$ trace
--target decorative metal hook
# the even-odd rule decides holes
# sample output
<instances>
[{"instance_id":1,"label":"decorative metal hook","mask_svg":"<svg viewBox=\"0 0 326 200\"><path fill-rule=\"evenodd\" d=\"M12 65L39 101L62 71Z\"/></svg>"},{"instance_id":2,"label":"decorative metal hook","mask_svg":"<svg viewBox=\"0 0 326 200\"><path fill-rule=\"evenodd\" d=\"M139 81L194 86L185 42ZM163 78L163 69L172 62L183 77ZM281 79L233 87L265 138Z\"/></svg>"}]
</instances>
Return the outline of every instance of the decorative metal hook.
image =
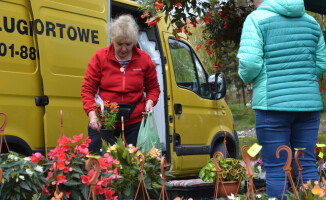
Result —
<instances>
[{"instance_id":1,"label":"decorative metal hook","mask_svg":"<svg viewBox=\"0 0 326 200\"><path fill-rule=\"evenodd\" d=\"M217 199L218 193L219 182L221 179L222 186L225 192L225 186L224 188L223 181L221 175L222 171L223 171L218 164L217 160L216 159L217 156L220 156L222 161L224 160L224 156L222 152L215 152L213 155L213 159L214 163L217 173L216 177L215 188L213 200Z\"/></svg>"},{"instance_id":2,"label":"decorative metal hook","mask_svg":"<svg viewBox=\"0 0 326 200\"><path fill-rule=\"evenodd\" d=\"M250 157L247 152L244 151L247 150L251 147L247 145L246 145L242 147L241 152L242 157L246 165L247 173L247 180L248 178L247 187L247 194L245 199L250 198L250 192L251 194L251 198L255 200L255 192L256 190L253 181L253 173L250 162L251 161Z\"/></svg>"},{"instance_id":3,"label":"decorative metal hook","mask_svg":"<svg viewBox=\"0 0 326 200\"><path fill-rule=\"evenodd\" d=\"M6 139L4 132L5 128L7 124L8 118L6 114L1 112L0 115L1 117L1 114L4 118L4 121L1 127L0 128L0 155L2 150L2 145L3 141L5 142L7 149L9 152L9 147L7 142Z\"/></svg>"},{"instance_id":4,"label":"decorative metal hook","mask_svg":"<svg viewBox=\"0 0 326 200\"><path fill-rule=\"evenodd\" d=\"M58 172L57 166L57 162L55 162L57 161L53 162L53 171L55 180L57 181L57 170ZM60 196L61 193L59 189L59 184L56 184L56 189L54 193L55 198L56 197ZM62 197L61 198L62 200Z\"/></svg>"},{"instance_id":5,"label":"decorative metal hook","mask_svg":"<svg viewBox=\"0 0 326 200\"><path fill-rule=\"evenodd\" d=\"M141 152L137 158L138 162L141 162L140 175L140 180L138 188L137 187L137 192L136 192L134 200L136 200L137 196L139 192L140 186L142 187L143 197L144 199L145 197L145 193L146 191L147 198L150 200L150 199L145 183L143 175L143 173L145 161L144 155Z\"/></svg>"},{"instance_id":6,"label":"decorative metal hook","mask_svg":"<svg viewBox=\"0 0 326 200\"><path fill-rule=\"evenodd\" d=\"M283 168L283 169L285 172L285 181L284 188L282 196L282 200L284 196L286 187L287 179L288 178L293 189L294 193L298 200L300 200L299 196L296 189L295 185L293 181L292 176L290 171L291 167L292 155L292 150L287 146L283 145L278 148L276 152L276 156L279 160L280 156L279 155L280 151L284 150L286 151L288 155L286 163Z\"/></svg>"},{"instance_id":7,"label":"decorative metal hook","mask_svg":"<svg viewBox=\"0 0 326 200\"><path fill-rule=\"evenodd\" d=\"M121 126L122 130L122 135L123 143L126 148L127 144L124 134L124 118L125 117L121 116L121 122L122 128Z\"/></svg>"},{"instance_id":8,"label":"decorative metal hook","mask_svg":"<svg viewBox=\"0 0 326 200\"><path fill-rule=\"evenodd\" d=\"M166 196L166 199L169 200L165 184L166 178L165 173L165 169L167 166L167 161L164 155L161 159L161 166L160 164L161 168L162 184L162 188L161 193L159 199L160 200L162 196L162 200L164 200Z\"/></svg>"},{"instance_id":9,"label":"decorative metal hook","mask_svg":"<svg viewBox=\"0 0 326 200\"><path fill-rule=\"evenodd\" d=\"M317 147L317 144L314 148L314 152L316 155L317 161L319 164L320 167L319 174L320 179L322 176L322 166L324 159L319 157L320 152L321 153L324 153L324 149L321 147Z\"/></svg>"},{"instance_id":10,"label":"decorative metal hook","mask_svg":"<svg viewBox=\"0 0 326 200\"><path fill-rule=\"evenodd\" d=\"M3 171L0 167L0 186L2 181L3 175Z\"/></svg>"},{"instance_id":11,"label":"decorative metal hook","mask_svg":"<svg viewBox=\"0 0 326 200\"><path fill-rule=\"evenodd\" d=\"M295 160L298 172L299 172L297 186L296 185L297 189L300 181L301 179L301 183L302 185L304 184L302 174L303 167L300 165L299 158L299 153L301 156L301 158L304 158L304 154L302 150L296 150L295 153ZM307 196L306 190L303 190L305 194L306 198Z\"/></svg>"},{"instance_id":12,"label":"decorative metal hook","mask_svg":"<svg viewBox=\"0 0 326 200\"><path fill-rule=\"evenodd\" d=\"M95 189L96 183L100 174L100 165L98 160L94 158L89 158L86 162L86 170L89 170L92 163L95 170L95 172L93 176L89 181L90 185L90 189L89 193L88 200L90 200L91 195L92 193L92 196L93 200L96 200L96 187Z\"/></svg>"},{"instance_id":13,"label":"decorative metal hook","mask_svg":"<svg viewBox=\"0 0 326 200\"><path fill-rule=\"evenodd\" d=\"M62 138L62 136L66 135L64 134L63 125L63 112L64 111L60 110L60 114L61 124L61 131L60 138Z\"/></svg>"}]
</instances>

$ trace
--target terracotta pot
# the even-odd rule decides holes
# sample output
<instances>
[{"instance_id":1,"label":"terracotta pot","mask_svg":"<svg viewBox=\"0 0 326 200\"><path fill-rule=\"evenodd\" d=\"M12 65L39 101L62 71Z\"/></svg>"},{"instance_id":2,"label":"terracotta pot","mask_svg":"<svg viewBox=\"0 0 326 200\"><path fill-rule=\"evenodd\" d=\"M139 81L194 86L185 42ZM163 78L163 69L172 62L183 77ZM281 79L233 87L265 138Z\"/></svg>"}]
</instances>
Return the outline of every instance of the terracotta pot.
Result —
<instances>
[{"instance_id":1,"label":"terracotta pot","mask_svg":"<svg viewBox=\"0 0 326 200\"><path fill-rule=\"evenodd\" d=\"M110 142L112 143L114 140L114 133L115 129L101 129L100 132L101 138L105 140L105 141L109 143Z\"/></svg>"},{"instance_id":2,"label":"terracotta pot","mask_svg":"<svg viewBox=\"0 0 326 200\"><path fill-rule=\"evenodd\" d=\"M231 195L231 193L233 194L237 194L239 192L240 188L239 186L240 182L238 181L226 181L222 183L224 184L222 185L221 181L220 183L219 181L218 191L218 195L221 197L226 197ZM224 185L224 187L222 186ZM225 187L225 191L224 189Z\"/></svg>"}]
</instances>

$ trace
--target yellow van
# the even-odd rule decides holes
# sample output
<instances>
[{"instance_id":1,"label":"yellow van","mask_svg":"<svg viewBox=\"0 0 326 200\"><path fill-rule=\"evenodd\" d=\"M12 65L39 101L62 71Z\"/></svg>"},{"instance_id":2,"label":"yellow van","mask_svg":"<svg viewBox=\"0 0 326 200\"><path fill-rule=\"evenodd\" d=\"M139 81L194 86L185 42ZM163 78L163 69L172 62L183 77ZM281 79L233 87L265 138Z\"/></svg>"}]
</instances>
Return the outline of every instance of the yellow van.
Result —
<instances>
[{"instance_id":1,"label":"yellow van","mask_svg":"<svg viewBox=\"0 0 326 200\"><path fill-rule=\"evenodd\" d=\"M227 145L230 156L234 157L238 156L238 138L234 126L231 112L223 98L226 90L224 74L217 74L216 78L221 77L222 85L208 83L208 75L195 52L184 36L179 40L175 40L163 19L153 28L149 28L141 17L137 2L122 0L112 1L102 0L31 0L0 0L0 111L8 114L8 122L5 133L11 150L29 155L34 151L45 151L56 146L60 133L60 110L63 110L63 123L64 131L67 136L83 133L87 135L88 118L83 109L80 95L82 82L88 62L95 51L108 45L107 26L110 17L114 17L123 13L133 14L140 26L139 47L149 53L152 59L156 63L159 82L162 92L154 111L163 151L170 164L170 172L181 176L196 175L200 169L205 165L213 153L224 149L223 140L223 132L227 133Z\"/></svg>"}]
</instances>

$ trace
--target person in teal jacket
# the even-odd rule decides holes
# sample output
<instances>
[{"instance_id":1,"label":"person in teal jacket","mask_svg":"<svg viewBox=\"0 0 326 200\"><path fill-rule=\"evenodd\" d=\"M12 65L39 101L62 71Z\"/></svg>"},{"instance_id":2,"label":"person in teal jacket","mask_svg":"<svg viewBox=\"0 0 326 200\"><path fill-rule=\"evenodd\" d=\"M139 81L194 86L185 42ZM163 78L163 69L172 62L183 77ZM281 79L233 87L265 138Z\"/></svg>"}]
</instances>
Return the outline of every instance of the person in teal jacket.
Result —
<instances>
[{"instance_id":1,"label":"person in teal jacket","mask_svg":"<svg viewBox=\"0 0 326 200\"><path fill-rule=\"evenodd\" d=\"M253 82L253 92L252 107L255 111L257 141L262 147L261 154L266 172L267 195L274 197L281 198L283 192L285 176L283 169L287 158L285 151L281 152L279 160L276 156L276 149L283 145L290 145L294 153L294 148L304 148L304 158L300 158L300 163L303 168L302 174L304 182L311 180L318 180L314 150L316 144L320 120L320 111L324 109L317 79L326 71L326 54L325 41L320 26L315 19L306 13L303 0L253 0L252 3L258 8L245 19L241 37L240 48L238 52L239 66L238 74L244 82ZM297 175L296 165L294 166Z\"/></svg>"}]
</instances>

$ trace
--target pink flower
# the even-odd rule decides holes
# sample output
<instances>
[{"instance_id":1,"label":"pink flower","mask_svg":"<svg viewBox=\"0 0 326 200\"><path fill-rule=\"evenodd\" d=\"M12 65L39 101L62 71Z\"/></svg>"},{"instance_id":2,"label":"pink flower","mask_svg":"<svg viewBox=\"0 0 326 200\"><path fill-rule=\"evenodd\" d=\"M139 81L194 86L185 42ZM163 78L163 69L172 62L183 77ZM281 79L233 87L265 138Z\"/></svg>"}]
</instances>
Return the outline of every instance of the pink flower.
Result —
<instances>
[{"instance_id":1,"label":"pink flower","mask_svg":"<svg viewBox=\"0 0 326 200\"><path fill-rule=\"evenodd\" d=\"M62 160L58 160L57 163L57 169L59 170L63 170L66 166L65 167L65 162Z\"/></svg>"},{"instance_id":2,"label":"pink flower","mask_svg":"<svg viewBox=\"0 0 326 200\"><path fill-rule=\"evenodd\" d=\"M88 184L89 179L88 178L87 176L83 175L81 175L82 183L84 184Z\"/></svg>"},{"instance_id":3,"label":"pink flower","mask_svg":"<svg viewBox=\"0 0 326 200\"><path fill-rule=\"evenodd\" d=\"M107 180L108 183L111 184L113 179L113 175L112 175L108 177Z\"/></svg>"},{"instance_id":4,"label":"pink flower","mask_svg":"<svg viewBox=\"0 0 326 200\"><path fill-rule=\"evenodd\" d=\"M64 151L68 151L70 148L70 146L68 145L63 145L62 148Z\"/></svg>"},{"instance_id":5,"label":"pink flower","mask_svg":"<svg viewBox=\"0 0 326 200\"><path fill-rule=\"evenodd\" d=\"M33 153L32 156L29 157L31 162L35 163L36 164L37 164L39 160Z\"/></svg>"},{"instance_id":6,"label":"pink flower","mask_svg":"<svg viewBox=\"0 0 326 200\"><path fill-rule=\"evenodd\" d=\"M80 141L82 139L83 135L82 132L81 134L77 136L75 135L73 136L74 140L73 138L72 143L76 143Z\"/></svg>"},{"instance_id":7,"label":"pink flower","mask_svg":"<svg viewBox=\"0 0 326 200\"><path fill-rule=\"evenodd\" d=\"M263 166L263 162L260 156L257 160L258 163L262 166Z\"/></svg>"},{"instance_id":8,"label":"pink flower","mask_svg":"<svg viewBox=\"0 0 326 200\"><path fill-rule=\"evenodd\" d=\"M60 139L58 139L58 143L63 145L68 143L72 140L71 139L65 136L61 136L63 137Z\"/></svg>"},{"instance_id":9,"label":"pink flower","mask_svg":"<svg viewBox=\"0 0 326 200\"><path fill-rule=\"evenodd\" d=\"M113 200L117 199L117 196L114 196L115 192L114 190L110 189L106 190L105 196L106 198L106 200Z\"/></svg>"},{"instance_id":10,"label":"pink flower","mask_svg":"<svg viewBox=\"0 0 326 200\"><path fill-rule=\"evenodd\" d=\"M90 140L88 136L84 141L83 143L87 145L91 142L91 138Z\"/></svg>"},{"instance_id":11,"label":"pink flower","mask_svg":"<svg viewBox=\"0 0 326 200\"><path fill-rule=\"evenodd\" d=\"M116 167L113 172L115 175L118 175L118 172Z\"/></svg>"},{"instance_id":12,"label":"pink flower","mask_svg":"<svg viewBox=\"0 0 326 200\"><path fill-rule=\"evenodd\" d=\"M87 147L85 146L87 145L78 145L80 146L76 146L76 149L77 153L80 153L86 156L87 155L89 154L89 151Z\"/></svg>"},{"instance_id":13,"label":"pink flower","mask_svg":"<svg viewBox=\"0 0 326 200\"><path fill-rule=\"evenodd\" d=\"M73 192L71 191L65 191L65 193L67 197L68 198L69 198L71 193Z\"/></svg>"},{"instance_id":14,"label":"pink flower","mask_svg":"<svg viewBox=\"0 0 326 200\"><path fill-rule=\"evenodd\" d=\"M69 171L68 167L65 167L63 170L64 173L67 173Z\"/></svg>"},{"instance_id":15,"label":"pink flower","mask_svg":"<svg viewBox=\"0 0 326 200\"><path fill-rule=\"evenodd\" d=\"M45 185L43 185L44 189L42 193L45 195L49 195L50 194Z\"/></svg>"},{"instance_id":16,"label":"pink flower","mask_svg":"<svg viewBox=\"0 0 326 200\"><path fill-rule=\"evenodd\" d=\"M65 160L66 158L66 154L65 153L61 153L57 155L58 159L61 160Z\"/></svg>"},{"instance_id":17,"label":"pink flower","mask_svg":"<svg viewBox=\"0 0 326 200\"><path fill-rule=\"evenodd\" d=\"M57 180L59 184L64 183L66 183L67 182L66 177L62 174L61 174L57 176Z\"/></svg>"}]
</instances>

